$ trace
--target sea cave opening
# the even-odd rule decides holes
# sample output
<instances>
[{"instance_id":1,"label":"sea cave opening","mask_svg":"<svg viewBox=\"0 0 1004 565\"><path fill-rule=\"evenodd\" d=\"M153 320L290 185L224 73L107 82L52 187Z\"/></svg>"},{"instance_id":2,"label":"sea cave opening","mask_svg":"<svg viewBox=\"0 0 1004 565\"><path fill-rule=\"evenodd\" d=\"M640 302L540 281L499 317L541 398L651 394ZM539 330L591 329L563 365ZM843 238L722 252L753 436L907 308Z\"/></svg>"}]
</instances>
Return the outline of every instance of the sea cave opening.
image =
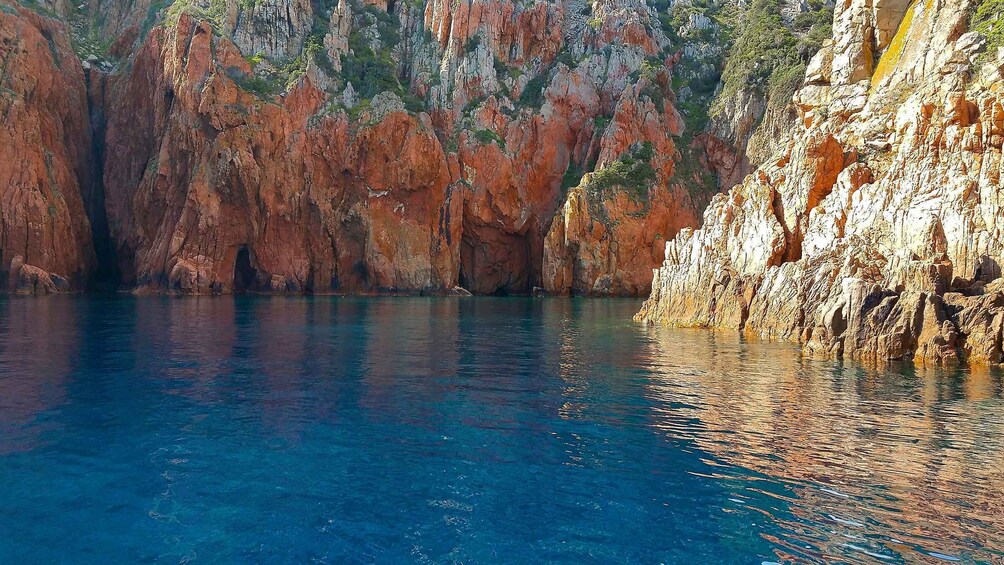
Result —
<instances>
[{"instance_id":1,"label":"sea cave opening","mask_svg":"<svg viewBox=\"0 0 1004 565\"><path fill-rule=\"evenodd\" d=\"M237 254L234 267L233 284L233 292L238 293L250 292L254 290L257 278L257 270L252 265L250 256L250 252L247 246L242 246Z\"/></svg>"}]
</instances>

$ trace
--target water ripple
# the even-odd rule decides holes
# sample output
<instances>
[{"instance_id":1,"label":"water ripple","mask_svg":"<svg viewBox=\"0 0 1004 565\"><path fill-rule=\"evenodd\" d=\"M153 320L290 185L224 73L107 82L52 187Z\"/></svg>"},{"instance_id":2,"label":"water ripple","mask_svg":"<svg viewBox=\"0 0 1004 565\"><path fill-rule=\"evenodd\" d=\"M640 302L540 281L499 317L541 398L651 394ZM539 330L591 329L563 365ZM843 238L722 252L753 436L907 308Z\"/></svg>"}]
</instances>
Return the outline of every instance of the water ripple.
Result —
<instances>
[{"instance_id":1,"label":"water ripple","mask_svg":"<svg viewBox=\"0 0 1004 565\"><path fill-rule=\"evenodd\" d=\"M1004 386L997 370L951 371L894 366L883 370L803 358L792 345L750 342L729 334L642 328L629 322L637 302L503 299L75 299L0 301L0 485L0 562L366 562L769 563L1004 562Z\"/></svg>"}]
</instances>

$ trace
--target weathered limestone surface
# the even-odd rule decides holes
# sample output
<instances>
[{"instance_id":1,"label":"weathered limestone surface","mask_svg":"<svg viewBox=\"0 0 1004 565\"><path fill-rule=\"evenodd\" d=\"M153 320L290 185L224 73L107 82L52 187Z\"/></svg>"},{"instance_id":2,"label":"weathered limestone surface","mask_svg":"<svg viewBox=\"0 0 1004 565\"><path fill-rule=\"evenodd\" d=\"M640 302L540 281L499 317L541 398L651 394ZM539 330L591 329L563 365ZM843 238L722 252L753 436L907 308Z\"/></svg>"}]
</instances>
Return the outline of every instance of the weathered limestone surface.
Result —
<instances>
[{"instance_id":1,"label":"weathered limestone surface","mask_svg":"<svg viewBox=\"0 0 1004 565\"><path fill-rule=\"evenodd\" d=\"M981 54L981 41L966 29L972 3L967 0L937 0L912 4L855 2L838 5L833 38L809 65L805 85L794 97L799 114L782 151L728 193L715 197L699 230L684 230L667 244L664 265L656 270L652 294L636 318L651 323L735 329L761 337L800 341L807 352L873 361L914 360L919 363L998 363L1002 360L1003 300L1000 263L1004 248L1000 222L1004 215L1002 144L1004 137L1004 54ZM882 54L873 69L873 54Z\"/></svg>"}]
</instances>

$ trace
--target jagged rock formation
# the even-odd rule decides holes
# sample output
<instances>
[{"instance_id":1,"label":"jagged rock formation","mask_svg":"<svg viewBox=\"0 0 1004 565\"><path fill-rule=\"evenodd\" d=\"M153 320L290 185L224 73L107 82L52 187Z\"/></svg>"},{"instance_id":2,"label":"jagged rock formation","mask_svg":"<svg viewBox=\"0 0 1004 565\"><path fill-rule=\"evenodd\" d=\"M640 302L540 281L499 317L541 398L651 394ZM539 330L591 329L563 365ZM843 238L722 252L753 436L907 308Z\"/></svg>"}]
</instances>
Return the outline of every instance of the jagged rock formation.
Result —
<instances>
[{"instance_id":1,"label":"jagged rock formation","mask_svg":"<svg viewBox=\"0 0 1004 565\"><path fill-rule=\"evenodd\" d=\"M393 97L379 97L353 128L344 113L318 116L325 97L308 82L278 104L266 102L241 88L229 74L252 72L234 45L214 39L210 25L183 14L175 28L157 28L134 59L131 74L113 79L105 106L130 109L113 114L108 123L108 151L119 156L106 166L105 182L110 224L119 247L123 273L134 273L131 283L143 288L202 293L248 290L291 291L343 289L452 287L456 260L444 242L457 232L449 219L437 224L429 219L448 215L449 165L428 117L409 115Z\"/></svg>"},{"instance_id":2,"label":"jagged rock formation","mask_svg":"<svg viewBox=\"0 0 1004 565\"><path fill-rule=\"evenodd\" d=\"M311 30L313 19L313 12L310 0L259 0L246 5L235 3L227 3L227 13L223 31L231 37L242 53L261 55L272 61L286 61L299 55Z\"/></svg>"},{"instance_id":3,"label":"jagged rock formation","mask_svg":"<svg viewBox=\"0 0 1004 565\"><path fill-rule=\"evenodd\" d=\"M45 2L1 0L6 16L52 30L54 45L66 52L58 68L40 66L42 79L64 84L77 112L44 127L65 129L66 153L48 147L64 170L69 219L54 222L81 231L71 245L44 242L66 236L28 232L19 252L27 281L38 281L30 267L59 274L57 284L12 282L10 287L81 288L87 279L112 278L123 288L172 293L448 291L460 286L477 293L646 294L665 245L682 229L693 227L719 182L730 183L774 152L796 110L789 93L829 25L827 2L762 0L732 5L709 0L431 0L420 2L361 0L214 0ZM906 8L901 2L863 6L854 18L838 10L838 31L857 25L861 41L828 46L808 74L857 67L885 48ZM20 207L25 186L8 183L11 223L41 225ZM857 77L818 78L799 95L810 96L826 83L856 85ZM799 224L784 234L790 250L799 246L810 226ZM55 249L67 264L42 264L34 247ZM8 130L23 131L25 115L7 114ZM5 250L4 268L10 270L14 252ZM854 63L839 57L854 50Z\"/></svg>"},{"instance_id":4,"label":"jagged rock formation","mask_svg":"<svg viewBox=\"0 0 1004 565\"><path fill-rule=\"evenodd\" d=\"M528 293L536 287L555 294L643 294L666 241L682 227L693 226L714 189L681 152L677 141L694 136L675 105L673 66L685 59L663 3L643 0L547 1L478 0L413 2L342 0L178 0L167 2L92 0L84 4L33 4L35 25L53 27L57 43L73 39L78 54L67 53L63 69L44 68L43 76L64 81L82 116L60 120L93 167L77 166L72 177L93 225L101 269L116 273L123 287L142 291L203 294L242 291L292 292L449 291L460 286L477 293ZM53 267L82 281L95 271L91 241L82 236L73 265ZM12 19L29 18L25 9L2 0ZM698 17L686 20L696 31L714 24ZM29 250L23 261L34 266L36 253ZM55 155L60 162L77 163L74 156ZM84 230L87 220L64 222Z\"/></svg>"},{"instance_id":5,"label":"jagged rock formation","mask_svg":"<svg viewBox=\"0 0 1004 565\"><path fill-rule=\"evenodd\" d=\"M63 25L19 7L0 5L0 175L0 287L14 292L46 294L82 285L94 264L90 227L80 195L89 188L81 185L92 178L88 110L84 73L71 48Z\"/></svg>"},{"instance_id":6,"label":"jagged rock formation","mask_svg":"<svg viewBox=\"0 0 1004 565\"><path fill-rule=\"evenodd\" d=\"M805 84L794 97L798 117L784 143L786 147L728 193L714 197L700 230L685 229L667 245L665 264L656 271L652 294L637 319L683 326L732 328L757 336L800 341L807 352L875 361L899 359L941 363L999 363L1003 360L1004 300L1000 263L1004 245L998 225L1001 217L1004 125L1004 56L1001 23L975 0L918 0L914 2L853 0L837 6L833 37L808 65Z\"/></svg>"},{"instance_id":7,"label":"jagged rock formation","mask_svg":"<svg viewBox=\"0 0 1004 565\"><path fill-rule=\"evenodd\" d=\"M724 56L724 65L719 89L709 108L710 121L708 134L699 139L707 155L709 163L719 176L721 186L726 189L740 183L745 176L779 151L796 113L791 96L801 83L808 60L830 36L833 19L833 1L753 0L737 17L734 33L737 37Z\"/></svg>"},{"instance_id":8,"label":"jagged rock formation","mask_svg":"<svg viewBox=\"0 0 1004 565\"><path fill-rule=\"evenodd\" d=\"M689 213L690 207L680 207L690 197L680 188L645 194L647 175L659 185L671 185L676 166L674 138L683 131L683 120L668 104L661 112L650 103L637 104L635 96L626 96L618 106L600 142L598 172L586 175L578 187L571 189L548 234L544 247L544 286L547 291L555 294L578 293L634 295L646 292L651 283L650 276L641 267L658 259L668 236L696 223L696 217ZM634 185L634 191L614 189ZM649 140L639 146L635 139Z\"/></svg>"}]
</instances>

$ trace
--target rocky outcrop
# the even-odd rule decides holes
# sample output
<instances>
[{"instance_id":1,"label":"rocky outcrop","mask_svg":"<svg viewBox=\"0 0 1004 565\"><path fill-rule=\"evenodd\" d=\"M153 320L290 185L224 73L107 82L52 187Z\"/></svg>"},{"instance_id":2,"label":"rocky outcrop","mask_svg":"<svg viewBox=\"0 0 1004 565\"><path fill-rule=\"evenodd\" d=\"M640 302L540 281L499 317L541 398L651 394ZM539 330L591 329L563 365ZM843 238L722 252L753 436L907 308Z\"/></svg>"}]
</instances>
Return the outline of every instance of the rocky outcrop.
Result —
<instances>
[{"instance_id":1,"label":"rocky outcrop","mask_svg":"<svg viewBox=\"0 0 1004 565\"><path fill-rule=\"evenodd\" d=\"M543 289L552 294L639 295L648 291L651 283L650 273L644 266L658 261L668 235L696 224L694 200L685 188L674 183L678 157L673 139L683 133L683 120L669 104L659 110L651 101L641 99L639 87L636 98L629 95L622 98L600 141L598 172L586 175L578 186L571 189L549 231L544 246Z\"/></svg>"},{"instance_id":2,"label":"rocky outcrop","mask_svg":"<svg viewBox=\"0 0 1004 565\"><path fill-rule=\"evenodd\" d=\"M407 2L271 0L260 2L194 0L174 3L105 1L31 3L32 11L2 0L5 129L12 143L4 144L2 274L8 291L42 293L82 288L93 275L138 291L202 294L236 292L426 292L527 293L542 286L555 293L644 293L664 242L684 226L693 226L708 195L696 194L679 176L677 140L685 131L671 84L671 30L645 0L533 2L490 0ZM554 274L568 270L576 275L558 281Z\"/></svg>"},{"instance_id":3,"label":"rocky outcrop","mask_svg":"<svg viewBox=\"0 0 1004 565\"><path fill-rule=\"evenodd\" d=\"M346 0L340 0L334 8L329 19L329 29L323 40L323 45L326 51L326 55L334 71L339 73L342 69L341 62L343 57L349 55L349 37L352 25L352 16L350 7Z\"/></svg>"},{"instance_id":4,"label":"rocky outcrop","mask_svg":"<svg viewBox=\"0 0 1004 565\"><path fill-rule=\"evenodd\" d=\"M674 140L684 131L670 84L669 61L658 57L670 44L644 1L577 3L485 1L427 3L422 10L408 3L366 4L344 0L319 13L321 36L304 37L306 27L291 20L268 23L297 11L282 2L243 7L225 18L221 38L212 21L183 11L174 26L155 27L121 70L110 75L103 106L118 109L109 115L106 139L108 159L104 171L106 209L125 284L149 291L215 293L248 290L278 292L448 291L458 286L480 294L528 293L537 286L555 293L647 293L663 242L683 226L693 226L706 195L695 196L673 175L680 156ZM597 193L588 181L610 167L622 167L642 147L649 148L638 164L642 179L614 178ZM567 211L576 207L581 194L589 216L569 227ZM306 65L300 75L287 62L295 52ZM559 281L556 274L572 269L577 274Z\"/></svg>"},{"instance_id":5,"label":"rocky outcrop","mask_svg":"<svg viewBox=\"0 0 1004 565\"><path fill-rule=\"evenodd\" d=\"M57 204L53 220L28 219L55 254L75 259L53 264L36 249L14 240L4 257L22 256L16 270L5 260L10 290L80 288L86 278L103 278L109 286L145 292L196 294L240 292L452 292L459 287L478 294L540 293L641 295L648 292L665 243L692 226L716 189L714 174L738 170L749 161L741 144L708 131L708 108L717 91L732 26L748 11L703 1L670 4L645 0L431 0L420 2L369 0L189 0L173 2L94 0L81 4L32 1L32 25L51 30L49 44L68 53L60 65L39 66L38 78L54 85L52 97L69 97L75 112L40 108L45 129L63 129L64 147L46 149L73 178L58 179L68 219ZM794 3L765 9L790 27L805 9ZM14 209L29 201L32 187L12 182L6 186ZM750 105L749 116L733 116L751 128L762 111ZM5 12L24 20L29 12L2 0ZM62 245L62 226L72 226L73 244ZM29 72L23 65L13 69L19 78Z\"/></svg>"},{"instance_id":6,"label":"rocky outcrop","mask_svg":"<svg viewBox=\"0 0 1004 565\"><path fill-rule=\"evenodd\" d=\"M999 363L1002 357L1001 272L1002 241L997 224L1001 211L1004 53L984 53L985 40L967 31L974 3L967 0L938 0L909 5L853 2L838 6L834 36L808 67L806 83L794 97L798 115L782 151L729 192L713 199L700 230L684 230L666 246L665 264L656 271L652 295L638 315L639 320L683 326L729 328L768 338L800 341L807 352L873 361L913 360L919 363ZM876 65L871 63L872 54L881 54Z\"/></svg>"},{"instance_id":7,"label":"rocky outcrop","mask_svg":"<svg viewBox=\"0 0 1004 565\"><path fill-rule=\"evenodd\" d=\"M243 53L262 56L274 61L285 61L299 56L313 24L313 12L310 0L259 0L247 3L231 0L227 2L227 17L223 30L230 35L236 45Z\"/></svg>"},{"instance_id":8,"label":"rocky outcrop","mask_svg":"<svg viewBox=\"0 0 1004 565\"><path fill-rule=\"evenodd\" d=\"M655 56L669 44L644 2L598 2L592 8L564 3L430 2L421 10L407 3L365 4L343 0L314 16L327 24L311 31L290 18L296 6L281 2L229 7L220 36L213 19L183 11L172 25L154 27L119 69L109 75L101 104L108 112L104 177L105 208L125 285L148 291L204 294L243 291L293 292L448 291L458 286L476 293L528 293L537 286L556 293L644 294L663 242L683 226L693 226L704 195L695 198L673 175L680 156L674 141L685 129L674 106L668 64ZM575 173L621 167L639 147L649 148L637 166L653 173L628 182L614 175L599 194ZM567 226L565 210L575 206L576 194L588 195L587 215L602 208L601 229L581 233ZM561 282L552 275L586 263L591 267ZM588 25L582 14L587 8L602 25ZM295 53L304 66L299 72L289 62Z\"/></svg>"},{"instance_id":9,"label":"rocky outcrop","mask_svg":"<svg viewBox=\"0 0 1004 565\"><path fill-rule=\"evenodd\" d=\"M82 185L92 179L87 91L83 72L62 24L19 7L0 4L0 170L0 279L8 290L23 293L47 293L82 288L95 265L89 223L81 197Z\"/></svg>"},{"instance_id":10,"label":"rocky outcrop","mask_svg":"<svg viewBox=\"0 0 1004 565\"><path fill-rule=\"evenodd\" d=\"M788 125L796 118L791 96L800 83L809 59L822 46L822 37L829 35L833 15L833 2L817 2L753 0L735 14L734 42L719 55L723 60L721 81L708 105L710 117L708 132L699 140L713 170L717 173L720 187L727 189L741 182L743 178L784 148L783 143L788 133Z\"/></svg>"},{"instance_id":11,"label":"rocky outcrop","mask_svg":"<svg viewBox=\"0 0 1004 565\"><path fill-rule=\"evenodd\" d=\"M452 288L456 284L456 252L445 241L457 235L457 225L449 220L452 200L450 167L428 117L409 115L393 95L378 97L354 126L344 113L320 114L325 97L307 78L279 103L264 100L238 87L238 80L252 71L235 46L215 38L209 25L184 15L175 29L157 29L134 60L131 74L120 77L110 89L108 106L124 108L126 99L140 102L112 116L108 125L108 151L120 157L108 163L105 175L107 209L125 273L133 274L132 283L144 289L199 293L251 290L290 292L342 290Z\"/></svg>"},{"instance_id":12,"label":"rocky outcrop","mask_svg":"<svg viewBox=\"0 0 1004 565\"><path fill-rule=\"evenodd\" d=\"M597 202L597 197L589 193L589 178L584 186L572 189L545 240L544 255L544 290L550 294L639 296L647 292L651 285L651 270L644 267L660 260L665 244L665 234L673 233L696 222L688 209L689 195L681 189L659 189L643 203L622 192Z\"/></svg>"}]
</instances>

